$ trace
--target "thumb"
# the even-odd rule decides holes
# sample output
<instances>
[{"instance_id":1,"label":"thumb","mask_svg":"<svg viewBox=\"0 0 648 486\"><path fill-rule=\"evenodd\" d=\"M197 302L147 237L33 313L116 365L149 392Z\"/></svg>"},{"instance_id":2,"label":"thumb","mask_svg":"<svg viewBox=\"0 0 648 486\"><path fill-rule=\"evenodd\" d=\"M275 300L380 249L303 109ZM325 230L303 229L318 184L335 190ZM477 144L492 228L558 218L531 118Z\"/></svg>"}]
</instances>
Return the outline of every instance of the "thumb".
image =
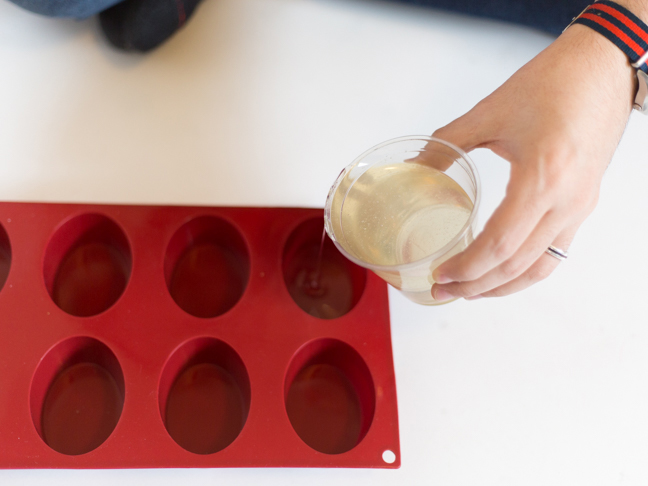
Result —
<instances>
[{"instance_id":1,"label":"thumb","mask_svg":"<svg viewBox=\"0 0 648 486\"><path fill-rule=\"evenodd\" d=\"M468 152L485 144L489 141L490 134L485 133L490 125L484 117L479 115L480 105L478 105L470 111L441 128L437 129L432 136L451 143L462 149L463 151Z\"/></svg>"},{"instance_id":2,"label":"thumb","mask_svg":"<svg viewBox=\"0 0 648 486\"><path fill-rule=\"evenodd\" d=\"M448 142L465 152L470 152L471 150L487 143L487 139L480 128L481 124L476 123L476 117L472 109L471 111L453 121L447 125L436 130L432 135L433 138ZM454 150L436 141L429 141L417 157L411 161L419 164L429 166L440 171L445 172L454 162L456 158L456 154Z\"/></svg>"}]
</instances>

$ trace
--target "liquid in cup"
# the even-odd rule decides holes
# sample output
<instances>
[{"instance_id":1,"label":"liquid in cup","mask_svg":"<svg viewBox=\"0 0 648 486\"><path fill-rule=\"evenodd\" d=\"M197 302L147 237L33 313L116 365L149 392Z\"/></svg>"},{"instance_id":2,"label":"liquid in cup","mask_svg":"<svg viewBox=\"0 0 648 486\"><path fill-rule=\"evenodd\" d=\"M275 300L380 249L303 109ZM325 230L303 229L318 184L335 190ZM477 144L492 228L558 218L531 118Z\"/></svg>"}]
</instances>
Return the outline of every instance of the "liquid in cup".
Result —
<instances>
[{"instance_id":1,"label":"liquid in cup","mask_svg":"<svg viewBox=\"0 0 648 486\"><path fill-rule=\"evenodd\" d=\"M346 257L358 264L373 271L413 301L424 305L434 305L447 302L438 302L431 296L432 273L441 263L465 249L473 240L480 192L478 175L473 163L462 150L442 140L421 136L400 138L383 143L364 153L342 172L331 189L325 206L325 225L327 232L338 248Z\"/></svg>"}]
</instances>

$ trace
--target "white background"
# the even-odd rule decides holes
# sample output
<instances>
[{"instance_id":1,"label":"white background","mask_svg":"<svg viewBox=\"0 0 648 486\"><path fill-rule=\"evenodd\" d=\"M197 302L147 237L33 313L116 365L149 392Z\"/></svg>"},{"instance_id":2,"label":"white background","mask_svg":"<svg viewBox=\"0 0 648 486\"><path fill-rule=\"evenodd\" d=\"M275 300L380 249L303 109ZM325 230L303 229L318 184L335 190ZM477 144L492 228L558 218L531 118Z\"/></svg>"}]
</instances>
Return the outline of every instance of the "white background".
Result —
<instances>
[{"instance_id":1,"label":"white background","mask_svg":"<svg viewBox=\"0 0 648 486\"><path fill-rule=\"evenodd\" d=\"M147 56L120 54L106 45L93 18L83 22L44 19L0 1L0 196L1 200L322 207L328 188L341 169L368 147L396 136L430 133L468 110L553 40L546 35L510 25L371 0L205 0L188 26L162 48ZM392 330L399 401L402 467L396 470L257 469L71 471L0 471L0 485L105 485L324 484L541 485L644 485L648 483L648 259L645 254L648 169L648 119L634 114L604 181L599 206L582 228L572 246L572 255L548 280L509 298L454 303L436 308L419 307L391 291ZM485 220L501 198L509 172L506 163L485 150L472 153L482 176L484 190L481 220Z\"/></svg>"}]
</instances>

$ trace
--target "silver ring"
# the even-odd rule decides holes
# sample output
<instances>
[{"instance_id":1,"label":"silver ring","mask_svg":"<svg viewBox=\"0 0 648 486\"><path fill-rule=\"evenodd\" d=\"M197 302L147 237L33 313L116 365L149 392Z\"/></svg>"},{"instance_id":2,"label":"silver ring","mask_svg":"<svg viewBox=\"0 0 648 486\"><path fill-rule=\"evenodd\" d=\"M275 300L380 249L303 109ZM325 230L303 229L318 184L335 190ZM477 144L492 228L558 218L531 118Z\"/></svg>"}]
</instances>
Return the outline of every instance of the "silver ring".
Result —
<instances>
[{"instance_id":1,"label":"silver ring","mask_svg":"<svg viewBox=\"0 0 648 486\"><path fill-rule=\"evenodd\" d=\"M549 246L545 251L547 254L561 261L566 260L569 256L567 251L558 248L552 245L549 245Z\"/></svg>"}]
</instances>

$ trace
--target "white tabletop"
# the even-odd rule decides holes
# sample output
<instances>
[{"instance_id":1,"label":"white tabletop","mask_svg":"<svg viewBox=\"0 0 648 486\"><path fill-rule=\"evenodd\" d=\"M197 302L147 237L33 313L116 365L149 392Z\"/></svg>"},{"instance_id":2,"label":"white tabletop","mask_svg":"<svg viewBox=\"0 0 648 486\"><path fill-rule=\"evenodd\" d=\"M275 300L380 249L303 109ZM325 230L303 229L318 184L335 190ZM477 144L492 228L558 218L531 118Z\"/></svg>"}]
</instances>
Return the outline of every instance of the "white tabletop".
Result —
<instances>
[{"instance_id":1,"label":"white tabletop","mask_svg":"<svg viewBox=\"0 0 648 486\"><path fill-rule=\"evenodd\" d=\"M509 25L371 0L206 0L186 28L162 48L147 56L120 54L107 46L93 19L81 22L43 19L0 1L0 199L10 201L58 201L128 203L322 207L329 186L343 167L368 147L395 136L429 133L465 112L552 41L544 34ZM646 307L648 260L645 255L648 166L648 119L634 114L604 181L598 209L581 228L568 259L548 280L512 297L449 304L436 308L418 307L393 291L390 296L403 466L398 470L266 469L68 471L0 471L1 485L129 485L298 484L569 485L644 485L648 480L648 314ZM484 186L482 222L502 197L508 174L507 164L487 151L474 152Z\"/></svg>"}]
</instances>

